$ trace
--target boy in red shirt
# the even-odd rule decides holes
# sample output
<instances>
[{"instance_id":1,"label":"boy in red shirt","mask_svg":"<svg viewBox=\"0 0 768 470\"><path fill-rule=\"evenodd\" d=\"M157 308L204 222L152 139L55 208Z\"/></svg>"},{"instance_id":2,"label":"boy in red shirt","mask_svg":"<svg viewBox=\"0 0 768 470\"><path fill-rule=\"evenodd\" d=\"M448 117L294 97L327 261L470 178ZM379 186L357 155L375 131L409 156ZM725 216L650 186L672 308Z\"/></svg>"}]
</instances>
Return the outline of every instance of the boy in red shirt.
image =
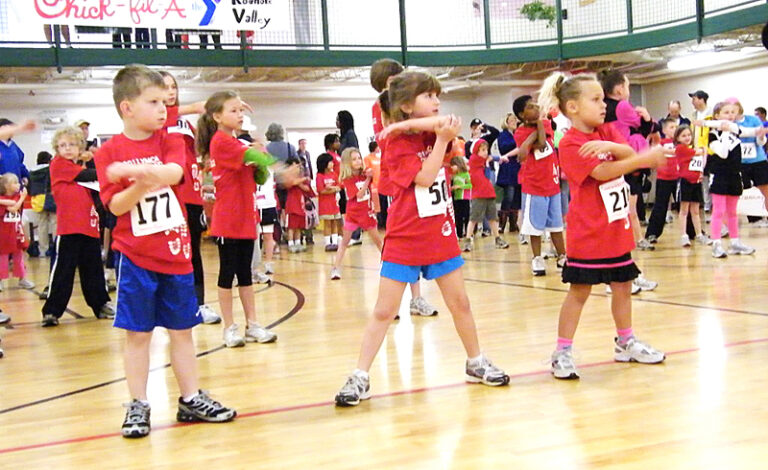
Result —
<instances>
[{"instance_id":1,"label":"boy in red shirt","mask_svg":"<svg viewBox=\"0 0 768 470\"><path fill-rule=\"evenodd\" d=\"M85 149L85 139L80 129L73 127L66 127L56 132L52 143L56 155L50 163L51 187L54 198L62 203L58 205L56 215L57 221L56 260L51 271L48 297L42 309L43 318L42 326L47 327L58 325L71 297L76 269L80 272L81 289L87 303L98 319L112 319L116 314L107 291L101 259L101 249L99 229L99 217L94 205L90 190L78 183L96 181L97 175L95 169L87 169L77 163L79 156Z\"/></svg>"},{"instance_id":2,"label":"boy in red shirt","mask_svg":"<svg viewBox=\"0 0 768 470\"><path fill-rule=\"evenodd\" d=\"M123 437L144 437L150 433L150 406L147 400L146 386L149 369L149 348L153 330L157 326L165 327L169 332L172 363L181 394L178 400L177 420L184 422L200 421L215 422L231 421L236 415L235 410L224 407L199 388L195 352L191 329L199 323L191 261L189 231L175 191L183 177L184 157L183 141L179 135L161 132L166 120L165 96L167 92L161 75L144 66L132 64L119 71L113 82L113 99L124 126L123 132L111 139L96 152L95 161L103 203L118 219L113 233L115 250L119 252L119 289L115 326L126 330L125 360L126 378L131 398L122 428Z\"/></svg>"},{"instance_id":3,"label":"boy in red shirt","mask_svg":"<svg viewBox=\"0 0 768 470\"><path fill-rule=\"evenodd\" d=\"M560 270L565 262L565 246L563 238L563 222L559 175L560 171L557 156L554 151L553 132L550 121L541 119L539 106L535 103L530 95L524 95L513 101L513 112L522 123L514 133L514 139L520 149L518 159L521 164L519 179L521 183L523 219L520 233L529 236L533 256L531 264L533 276L542 276L546 274L546 264L541 254L541 238L546 231L550 232L553 244L557 252L557 266Z\"/></svg>"},{"instance_id":4,"label":"boy in red shirt","mask_svg":"<svg viewBox=\"0 0 768 470\"><path fill-rule=\"evenodd\" d=\"M498 235L498 213L496 209L496 194L493 185L487 176L485 170L488 163L492 158L489 154L489 147L486 141L482 139L478 139L471 143L471 156L469 160L469 172L473 190L471 195L470 212L470 219L467 229L467 236L464 241L463 251L471 251L475 227L478 223L482 225L484 217L489 221L496 248L505 249L509 247L508 243Z\"/></svg>"}]
</instances>

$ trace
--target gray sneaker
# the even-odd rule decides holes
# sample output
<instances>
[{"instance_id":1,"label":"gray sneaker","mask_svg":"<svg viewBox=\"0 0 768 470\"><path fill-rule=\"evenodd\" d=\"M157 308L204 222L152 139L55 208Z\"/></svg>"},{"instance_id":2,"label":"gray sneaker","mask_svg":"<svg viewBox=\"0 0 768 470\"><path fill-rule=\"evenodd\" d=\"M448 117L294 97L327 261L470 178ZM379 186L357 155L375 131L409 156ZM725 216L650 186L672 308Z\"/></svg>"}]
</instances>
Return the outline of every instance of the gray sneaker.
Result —
<instances>
[{"instance_id":1,"label":"gray sneaker","mask_svg":"<svg viewBox=\"0 0 768 470\"><path fill-rule=\"evenodd\" d=\"M646 279L640 274L632 283L636 285L643 291L652 291L658 286L658 282L652 281Z\"/></svg>"},{"instance_id":2,"label":"gray sneaker","mask_svg":"<svg viewBox=\"0 0 768 470\"><path fill-rule=\"evenodd\" d=\"M137 438L147 436L150 432L150 406L135 399L128 403L123 404L127 411L121 430L122 436L126 438Z\"/></svg>"},{"instance_id":3,"label":"gray sneaker","mask_svg":"<svg viewBox=\"0 0 768 470\"><path fill-rule=\"evenodd\" d=\"M505 249L509 248L509 244L502 238L499 236L495 238L495 247L498 249Z\"/></svg>"},{"instance_id":4,"label":"gray sneaker","mask_svg":"<svg viewBox=\"0 0 768 470\"><path fill-rule=\"evenodd\" d=\"M465 380L470 383L481 383L490 386L498 386L507 385L511 379L505 372L494 365L485 355L482 355L478 361L471 361L467 358L465 370L466 375Z\"/></svg>"},{"instance_id":5,"label":"gray sneaker","mask_svg":"<svg viewBox=\"0 0 768 470\"><path fill-rule=\"evenodd\" d=\"M731 242L728 252L728 254L733 255L749 255L754 253L755 249L744 244L740 242Z\"/></svg>"},{"instance_id":6,"label":"gray sneaker","mask_svg":"<svg viewBox=\"0 0 768 470\"><path fill-rule=\"evenodd\" d=\"M665 361L665 353L656 350L649 345L640 341L632 337L623 345L619 344L618 338L615 338L614 355L614 360L618 362L636 362L646 364L656 364Z\"/></svg>"},{"instance_id":7,"label":"gray sneaker","mask_svg":"<svg viewBox=\"0 0 768 470\"><path fill-rule=\"evenodd\" d=\"M691 241L688 235L687 234L683 234L680 239L680 245L683 247L690 247L691 245Z\"/></svg>"},{"instance_id":8,"label":"gray sneaker","mask_svg":"<svg viewBox=\"0 0 768 470\"><path fill-rule=\"evenodd\" d=\"M636 244L637 248L644 251L651 251L655 250L655 248L647 239L643 238L643 239L638 240Z\"/></svg>"},{"instance_id":9,"label":"gray sneaker","mask_svg":"<svg viewBox=\"0 0 768 470\"><path fill-rule=\"evenodd\" d=\"M564 380L575 379L579 379L580 377L573 361L572 349L569 347L561 350L557 350L552 353L551 360L551 372L555 378Z\"/></svg>"},{"instance_id":10,"label":"gray sneaker","mask_svg":"<svg viewBox=\"0 0 768 470\"><path fill-rule=\"evenodd\" d=\"M273 332L262 327L257 324L248 324L245 335L245 342L271 343L277 341L277 335Z\"/></svg>"},{"instance_id":11,"label":"gray sneaker","mask_svg":"<svg viewBox=\"0 0 768 470\"><path fill-rule=\"evenodd\" d=\"M370 390L369 377L363 377L354 373L347 378L346 382L339 392L335 395L335 405L341 407L349 407L358 405L361 400L365 400L371 398Z\"/></svg>"},{"instance_id":12,"label":"gray sneaker","mask_svg":"<svg viewBox=\"0 0 768 470\"><path fill-rule=\"evenodd\" d=\"M258 284L270 284L273 280L268 276L267 275L257 271L254 271L252 274L253 281L257 283Z\"/></svg>"},{"instance_id":13,"label":"gray sneaker","mask_svg":"<svg viewBox=\"0 0 768 470\"><path fill-rule=\"evenodd\" d=\"M11 321L11 317L1 312L0 313L0 324L5 324L10 322Z\"/></svg>"},{"instance_id":14,"label":"gray sneaker","mask_svg":"<svg viewBox=\"0 0 768 470\"><path fill-rule=\"evenodd\" d=\"M332 267L330 273L330 279L333 280L340 280L341 278L341 270L335 267Z\"/></svg>"},{"instance_id":15,"label":"gray sneaker","mask_svg":"<svg viewBox=\"0 0 768 470\"><path fill-rule=\"evenodd\" d=\"M702 234L695 236L695 241L700 244L703 245L711 245L713 241L710 238L703 234Z\"/></svg>"},{"instance_id":16,"label":"gray sneaker","mask_svg":"<svg viewBox=\"0 0 768 470\"><path fill-rule=\"evenodd\" d=\"M426 301L423 297L416 297L411 299L410 304L410 312L412 315L427 316L433 316L438 314L438 310L433 306Z\"/></svg>"},{"instance_id":17,"label":"gray sneaker","mask_svg":"<svg viewBox=\"0 0 768 470\"><path fill-rule=\"evenodd\" d=\"M111 302L106 302L99 310L95 315L99 319L114 319L116 314L116 310L114 304Z\"/></svg>"},{"instance_id":18,"label":"gray sneaker","mask_svg":"<svg viewBox=\"0 0 768 470\"><path fill-rule=\"evenodd\" d=\"M727 254L724 249L723 249L721 240L714 240L712 246L712 257L717 258L726 258Z\"/></svg>"},{"instance_id":19,"label":"gray sneaker","mask_svg":"<svg viewBox=\"0 0 768 470\"><path fill-rule=\"evenodd\" d=\"M221 317L209 306L205 304L198 306L198 311L197 315L201 317L204 324L217 324L222 321Z\"/></svg>"},{"instance_id":20,"label":"gray sneaker","mask_svg":"<svg viewBox=\"0 0 768 470\"><path fill-rule=\"evenodd\" d=\"M32 289L36 286L33 282L28 280L28 279L23 278L18 280L18 287L24 289Z\"/></svg>"},{"instance_id":21,"label":"gray sneaker","mask_svg":"<svg viewBox=\"0 0 768 470\"><path fill-rule=\"evenodd\" d=\"M264 268L265 274L269 275L274 274L274 267L272 262L265 262L264 264Z\"/></svg>"},{"instance_id":22,"label":"gray sneaker","mask_svg":"<svg viewBox=\"0 0 768 470\"><path fill-rule=\"evenodd\" d=\"M203 390L199 390L198 394L188 402L184 401L182 397L179 397L178 402L177 421L182 422L227 422L232 420L237 416L237 412L233 409L228 408L210 397L207 392Z\"/></svg>"},{"instance_id":23,"label":"gray sneaker","mask_svg":"<svg viewBox=\"0 0 768 470\"><path fill-rule=\"evenodd\" d=\"M461 248L463 252L471 252L472 250L473 240L470 238L465 238L462 240L462 244Z\"/></svg>"},{"instance_id":24,"label":"gray sneaker","mask_svg":"<svg viewBox=\"0 0 768 470\"><path fill-rule=\"evenodd\" d=\"M223 340L226 347L231 348L237 347L241 347L245 345L245 340L240 334L238 325L233 323L233 324L223 330Z\"/></svg>"}]
</instances>

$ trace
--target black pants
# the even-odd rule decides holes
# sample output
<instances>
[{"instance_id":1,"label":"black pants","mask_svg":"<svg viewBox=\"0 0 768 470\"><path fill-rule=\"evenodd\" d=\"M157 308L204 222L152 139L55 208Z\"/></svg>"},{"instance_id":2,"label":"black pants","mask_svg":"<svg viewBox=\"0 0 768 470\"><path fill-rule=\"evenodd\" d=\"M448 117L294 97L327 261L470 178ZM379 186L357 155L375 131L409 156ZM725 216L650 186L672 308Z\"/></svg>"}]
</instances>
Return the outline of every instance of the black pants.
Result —
<instances>
[{"instance_id":1,"label":"black pants","mask_svg":"<svg viewBox=\"0 0 768 470\"><path fill-rule=\"evenodd\" d=\"M389 200L388 196L383 195L379 193L380 211L377 215L378 223L378 227L382 229L386 227L388 206L389 206Z\"/></svg>"},{"instance_id":2,"label":"black pants","mask_svg":"<svg viewBox=\"0 0 768 470\"><path fill-rule=\"evenodd\" d=\"M186 204L187 218L188 225L190 232L192 254L191 254L194 276L195 291L199 306L204 304L204 275L201 254L201 241L202 233L206 227L204 222L203 207L200 205Z\"/></svg>"},{"instance_id":3,"label":"black pants","mask_svg":"<svg viewBox=\"0 0 768 470\"><path fill-rule=\"evenodd\" d=\"M677 180L665 180L657 179L656 183L655 200L649 221L645 236L647 238L653 234L658 239L662 234L666 220L666 216L669 202L671 197L676 190L677 184Z\"/></svg>"},{"instance_id":4,"label":"black pants","mask_svg":"<svg viewBox=\"0 0 768 470\"><path fill-rule=\"evenodd\" d=\"M239 287L252 285L251 263L254 249L255 241L251 239L240 239L218 238L217 243L219 254L220 265L218 281L218 287L225 289L231 289L235 275L237 276Z\"/></svg>"},{"instance_id":5,"label":"black pants","mask_svg":"<svg viewBox=\"0 0 768 470\"><path fill-rule=\"evenodd\" d=\"M57 257L50 276L49 291L48 297L42 309L42 313L61 317L65 311L72 294L75 270L79 271L80 282L82 291L87 304L96 314L110 299L106 288L103 267L101 261L101 250L99 239L80 234L60 235L56 241Z\"/></svg>"},{"instance_id":6,"label":"black pants","mask_svg":"<svg viewBox=\"0 0 768 470\"><path fill-rule=\"evenodd\" d=\"M466 231L469 220L470 212L470 200L466 199L456 199L453 201L455 216L455 220L457 235L458 238L462 238L466 237Z\"/></svg>"}]
</instances>

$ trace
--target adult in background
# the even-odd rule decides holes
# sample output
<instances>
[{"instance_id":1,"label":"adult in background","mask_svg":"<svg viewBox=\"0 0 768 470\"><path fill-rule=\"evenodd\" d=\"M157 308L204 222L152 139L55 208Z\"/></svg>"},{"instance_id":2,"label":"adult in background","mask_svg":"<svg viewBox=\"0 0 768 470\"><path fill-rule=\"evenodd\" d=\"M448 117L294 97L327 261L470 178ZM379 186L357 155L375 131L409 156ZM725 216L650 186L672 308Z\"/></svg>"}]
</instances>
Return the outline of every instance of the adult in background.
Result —
<instances>
[{"instance_id":1,"label":"adult in background","mask_svg":"<svg viewBox=\"0 0 768 470\"><path fill-rule=\"evenodd\" d=\"M336 126L340 132L340 142L339 153L341 153L347 148L353 148L360 149L358 139L354 130L354 119L350 112L345 110L342 110L337 113L336 122ZM362 230L357 228L353 233L348 246L360 245L362 242ZM345 210L341 212L344 214Z\"/></svg>"},{"instance_id":2,"label":"adult in background","mask_svg":"<svg viewBox=\"0 0 768 470\"><path fill-rule=\"evenodd\" d=\"M509 161L500 164L496 181L496 185L502 190L502 200L499 215L499 234L503 233L508 222L510 233L518 231L517 219L521 204L521 189L518 179L520 164L517 158L519 150L513 136L516 125L516 119L514 113L507 113L501 124L502 130L497 139L499 151L502 157L507 157Z\"/></svg>"},{"instance_id":3,"label":"adult in background","mask_svg":"<svg viewBox=\"0 0 768 470\"><path fill-rule=\"evenodd\" d=\"M298 147L297 154L303 168L305 174L309 177L311 181L314 181L314 174L311 161L311 157L306 147L307 143L306 139L301 138L298 142Z\"/></svg>"},{"instance_id":4,"label":"adult in background","mask_svg":"<svg viewBox=\"0 0 768 470\"><path fill-rule=\"evenodd\" d=\"M297 150L293 145L285 141L285 133L284 128L280 123L269 123L265 136L268 142L266 146L267 152L283 163L290 158L298 158ZM287 195L287 190L278 186L276 192L279 203L279 214L282 226L283 216L283 211L285 207ZM281 239L282 233L275 232L276 241Z\"/></svg>"},{"instance_id":5,"label":"adult in background","mask_svg":"<svg viewBox=\"0 0 768 470\"><path fill-rule=\"evenodd\" d=\"M681 102L677 100L673 100L668 103L668 113L665 117L661 118L658 122L671 119L676 123L678 127L682 125L686 125L690 126L691 121L680 114L681 112ZM667 138L671 139L673 136L664 135L662 129L662 138Z\"/></svg>"},{"instance_id":6,"label":"adult in background","mask_svg":"<svg viewBox=\"0 0 768 470\"><path fill-rule=\"evenodd\" d=\"M694 107L693 120L696 121L711 119L712 111L707 103L709 96L704 90L698 90L688 94L691 99L692 106ZM701 127L694 127L694 148L708 148L709 142L709 132L707 128ZM711 198L709 192L709 174L705 166L702 176L702 188L704 203L704 212L709 212L711 209Z\"/></svg>"},{"instance_id":7,"label":"adult in background","mask_svg":"<svg viewBox=\"0 0 768 470\"><path fill-rule=\"evenodd\" d=\"M56 237L56 207L53 199L49 167L52 156L48 151L40 151L37 156L36 166L30 172L29 193L32 205L31 221L33 225L37 226L37 238L34 242L30 236L30 248L28 252L32 257L32 246L36 244L38 249L37 256L42 257L51 256L51 238Z\"/></svg>"},{"instance_id":8,"label":"adult in background","mask_svg":"<svg viewBox=\"0 0 768 470\"><path fill-rule=\"evenodd\" d=\"M27 168L24 164L24 153L13 140L13 136L26 132L30 132L36 129L36 124L32 121L26 121L20 125L16 125L10 120L6 118L0 118L0 174L11 173L15 174L22 185L27 185L29 178L29 172Z\"/></svg>"},{"instance_id":9,"label":"adult in background","mask_svg":"<svg viewBox=\"0 0 768 470\"><path fill-rule=\"evenodd\" d=\"M85 151L92 151L99 146L98 141L96 138L89 140L89 130L90 122L83 119L81 119L75 122L75 127L78 127L82 131L85 138L86 146ZM91 168L96 168L92 164Z\"/></svg>"},{"instance_id":10,"label":"adult in background","mask_svg":"<svg viewBox=\"0 0 768 470\"><path fill-rule=\"evenodd\" d=\"M766 108L762 107L756 107L754 110L754 115L759 118L761 122L762 122L764 127L768 127L768 117L767 113Z\"/></svg>"}]
</instances>

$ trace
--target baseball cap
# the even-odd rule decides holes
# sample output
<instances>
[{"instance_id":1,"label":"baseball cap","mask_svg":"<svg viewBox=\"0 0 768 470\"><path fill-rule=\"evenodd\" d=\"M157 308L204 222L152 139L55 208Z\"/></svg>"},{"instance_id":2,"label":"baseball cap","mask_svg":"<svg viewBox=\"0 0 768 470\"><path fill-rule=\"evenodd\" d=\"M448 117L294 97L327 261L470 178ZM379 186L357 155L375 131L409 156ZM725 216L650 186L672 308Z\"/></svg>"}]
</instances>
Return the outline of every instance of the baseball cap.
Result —
<instances>
[{"instance_id":1,"label":"baseball cap","mask_svg":"<svg viewBox=\"0 0 768 470\"><path fill-rule=\"evenodd\" d=\"M707 93L702 90L698 90L696 91L687 95L690 97L696 97L703 100L707 101L709 97L708 93Z\"/></svg>"},{"instance_id":2,"label":"baseball cap","mask_svg":"<svg viewBox=\"0 0 768 470\"><path fill-rule=\"evenodd\" d=\"M0 127L1 127L14 124L12 121L6 118L0 118Z\"/></svg>"},{"instance_id":3,"label":"baseball cap","mask_svg":"<svg viewBox=\"0 0 768 470\"><path fill-rule=\"evenodd\" d=\"M74 125L76 127L80 127L83 125L85 125L90 126L90 122L87 121L83 119L79 119L81 120L77 120Z\"/></svg>"},{"instance_id":4,"label":"baseball cap","mask_svg":"<svg viewBox=\"0 0 768 470\"><path fill-rule=\"evenodd\" d=\"M475 127L482 124L483 122L478 118L473 118L470 123L470 127Z\"/></svg>"}]
</instances>

